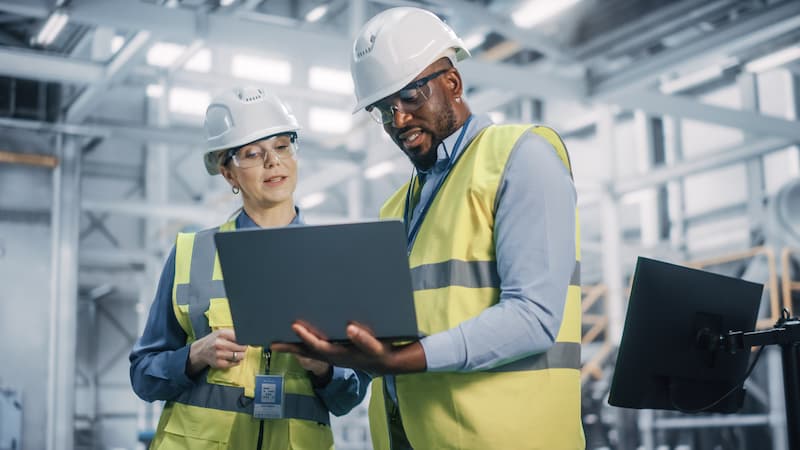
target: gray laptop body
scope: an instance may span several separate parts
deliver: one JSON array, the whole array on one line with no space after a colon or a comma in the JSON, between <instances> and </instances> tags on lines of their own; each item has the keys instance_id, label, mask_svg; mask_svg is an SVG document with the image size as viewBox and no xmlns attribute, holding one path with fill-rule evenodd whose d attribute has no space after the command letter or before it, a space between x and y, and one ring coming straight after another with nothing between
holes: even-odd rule
<instances>
[{"instance_id":1,"label":"gray laptop body","mask_svg":"<svg viewBox=\"0 0 800 450\"><path fill-rule=\"evenodd\" d=\"M300 342L290 327L294 321L301 320L330 341L348 341L345 331L347 323L354 321L369 327L377 337L384 340L417 340L418 335L403 222L395 220L344 224L242 230L216 233L215 239L237 340L240 344L267 345L272 342Z\"/></svg>"}]
</instances>

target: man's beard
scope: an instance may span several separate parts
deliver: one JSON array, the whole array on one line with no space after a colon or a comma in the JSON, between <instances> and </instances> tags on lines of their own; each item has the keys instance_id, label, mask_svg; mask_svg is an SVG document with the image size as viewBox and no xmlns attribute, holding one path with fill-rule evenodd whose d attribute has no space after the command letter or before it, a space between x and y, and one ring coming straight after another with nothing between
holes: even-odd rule
<instances>
[{"instance_id":1,"label":"man's beard","mask_svg":"<svg viewBox=\"0 0 800 450\"><path fill-rule=\"evenodd\" d=\"M436 118L434 129L431 133L431 147L427 152L419 154L415 157L412 156L412 162L418 170L428 170L433 167L437 160L438 148L441 143L446 138L456 131L456 116L454 107L448 104L442 111L442 113ZM452 155L453 149L446 149Z\"/></svg>"}]
</instances>

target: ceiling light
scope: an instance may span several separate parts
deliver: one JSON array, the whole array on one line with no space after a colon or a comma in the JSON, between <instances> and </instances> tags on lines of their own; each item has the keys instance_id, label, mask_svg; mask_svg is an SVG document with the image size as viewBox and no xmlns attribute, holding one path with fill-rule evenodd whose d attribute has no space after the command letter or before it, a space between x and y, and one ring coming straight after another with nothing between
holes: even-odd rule
<instances>
[{"instance_id":1,"label":"ceiling light","mask_svg":"<svg viewBox=\"0 0 800 450\"><path fill-rule=\"evenodd\" d=\"M236 77L280 84L289 84L291 81L291 65L288 61L263 58L242 54L238 54L233 56L231 63L231 69L232 75Z\"/></svg>"},{"instance_id":2,"label":"ceiling light","mask_svg":"<svg viewBox=\"0 0 800 450\"><path fill-rule=\"evenodd\" d=\"M314 66L309 69L309 85L312 89L336 93L351 95L354 90L352 78L349 71L341 70L319 66Z\"/></svg>"},{"instance_id":3,"label":"ceiling light","mask_svg":"<svg viewBox=\"0 0 800 450\"><path fill-rule=\"evenodd\" d=\"M160 67L170 67L183 53L186 49L185 46L177 44L165 42L157 42L151 46L147 53L146 58L147 64Z\"/></svg>"},{"instance_id":4,"label":"ceiling light","mask_svg":"<svg viewBox=\"0 0 800 450\"><path fill-rule=\"evenodd\" d=\"M305 209L310 209L315 207L321 204L325 201L326 197L325 193L321 192L317 192L304 196L298 203L298 207Z\"/></svg>"},{"instance_id":5,"label":"ceiling light","mask_svg":"<svg viewBox=\"0 0 800 450\"><path fill-rule=\"evenodd\" d=\"M181 114L200 116L204 115L207 107L210 102L210 95L208 92L191 89L181 88L171 88L169 94L168 103L168 107L170 111Z\"/></svg>"},{"instance_id":6,"label":"ceiling light","mask_svg":"<svg viewBox=\"0 0 800 450\"><path fill-rule=\"evenodd\" d=\"M311 107L309 110L309 124L312 131L337 134L341 134L349 131L352 126L352 114L346 111L327 108Z\"/></svg>"},{"instance_id":7,"label":"ceiling light","mask_svg":"<svg viewBox=\"0 0 800 450\"><path fill-rule=\"evenodd\" d=\"M468 48L466 49L472 50L478 47L484 43L486 39L486 33L482 32L477 32L469 35L463 39L464 45Z\"/></svg>"},{"instance_id":8,"label":"ceiling light","mask_svg":"<svg viewBox=\"0 0 800 450\"><path fill-rule=\"evenodd\" d=\"M147 97L152 98L159 98L163 96L164 90L164 86L160 84L150 84L146 86L146 93Z\"/></svg>"},{"instance_id":9,"label":"ceiling light","mask_svg":"<svg viewBox=\"0 0 800 450\"><path fill-rule=\"evenodd\" d=\"M793 61L800 59L800 46L792 46L775 52L754 60L745 65L745 70L749 72L764 72L776 68Z\"/></svg>"},{"instance_id":10,"label":"ceiling light","mask_svg":"<svg viewBox=\"0 0 800 450\"><path fill-rule=\"evenodd\" d=\"M316 22L320 20L327 12L329 7L327 4L322 4L308 11L305 16L305 20L310 23Z\"/></svg>"},{"instance_id":11,"label":"ceiling light","mask_svg":"<svg viewBox=\"0 0 800 450\"><path fill-rule=\"evenodd\" d=\"M199 50L185 63L184 68L191 71L206 73L210 72L212 64L212 59L211 50L204 48Z\"/></svg>"},{"instance_id":12,"label":"ceiling light","mask_svg":"<svg viewBox=\"0 0 800 450\"><path fill-rule=\"evenodd\" d=\"M50 45L60 33L68 22L68 15L64 12L60 10L55 10L48 18L33 40L34 43L44 46Z\"/></svg>"},{"instance_id":13,"label":"ceiling light","mask_svg":"<svg viewBox=\"0 0 800 450\"><path fill-rule=\"evenodd\" d=\"M506 116L503 112L497 111L491 111L487 113L491 119L493 123L498 124L503 124L506 120Z\"/></svg>"},{"instance_id":14,"label":"ceiling light","mask_svg":"<svg viewBox=\"0 0 800 450\"><path fill-rule=\"evenodd\" d=\"M220 6L224 7L232 5L237 0L220 0Z\"/></svg>"},{"instance_id":15,"label":"ceiling light","mask_svg":"<svg viewBox=\"0 0 800 450\"><path fill-rule=\"evenodd\" d=\"M396 166L394 162L390 160L386 161L383 161L372 166L366 169L364 173L365 178L370 179L376 179L384 176L390 173L395 170Z\"/></svg>"},{"instance_id":16,"label":"ceiling light","mask_svg":"<svg viewBox=\"0 0 800 450\"><path fill-rule=\"evenodd\" d=\"M115 35L111 40L110 45L110 49L112 54L114 54L123 46L125 42L125 38L124 37L119 35Z\"/></svg>"},{"instance_id":17,"label":"ceiling light","mask_svg":"<svg viewBox=\"0 0 800 450\"><path fill-rule=\"evenodd\" d=\"M513 22L519 27L525 28L529 28L542 23L566 10L581 0L530 0L521 7L512 13L511 17Z\"/></svg>"}]
</instances>

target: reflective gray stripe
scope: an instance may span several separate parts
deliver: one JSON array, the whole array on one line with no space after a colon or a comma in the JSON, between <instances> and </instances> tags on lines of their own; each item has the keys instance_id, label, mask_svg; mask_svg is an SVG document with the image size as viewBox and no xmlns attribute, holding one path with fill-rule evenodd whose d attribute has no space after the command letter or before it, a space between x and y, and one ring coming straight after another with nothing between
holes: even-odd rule
<instances>
[{"instance_id":1,"label":"reflective gray stripe","mask_svg":"<svg viewBox=\"0 0 800 450\"><path fill-rule=\"evenodd\" d=\"M212 280L216 251L213 237L218 228L214 228L196 233L193 245L190 273L189 284L179 284L176 288L176 300L179 305L188 305L191 323L196 338L203 337L211 332L205 312L209 309L211 298L222 298L226 297L223 280Z\"/></svg>"},{"instance_id":2,"label":"reflective gray stripe","mask_svg":"<svg viewBox=\"0 0 800 450\"><path fill-rule=\"evenodd\" d=\"M436 289L451 286L460 286L474 288L494 287L499 289L500 281L495 261L465 261L452 259L444 262L422 265L411 269L412 286L414 290Z\"/></svg>"},{"instance_id":3,"label":"reflective gray stripe","mask_svg":"<svg viewBox=\"0 0 800 450\"><path fill-rule=\"evenodd\" d=\"M580 286L580 278L581 272L580 265L581 267L580 261L576 261L575 264L572 275L571 276L570 283L568 283L572 286Z\"/></svg>"},{"instance_id":4,"label":"reflective gray stripe","mask_svg":"<svg viewBox=\"0 0 800 450\"><path fill-rule=\"evenodd\" d=\"M556 342L552 348L544 353L532 355L487 371L491 372L529 371L560 368L573 369L580 369L580 344L568 342Z\"/></svg>"},{"instance_id":5,"label":"reflective gray stripe","mask_svg":"<svg viewBox=\"0 0 800 450\"><path fill-rule=\"evenodd\" d=\"M473 288L500 287L500 281L495 261L465 261L453 259L439 263L421 265L411 269L412 285L414 290L436 289L451 286L460 286ZM569 283L574 286L580 286L580 261L576 261Z\"/></svg>"},{"instance_id":6,"label":"reflective gray stripe","mask_svg":"<svg viewBox=\"0 0 800 450\"><path fill-rule=\"evenodd\" d=\"M245 396L243 387L237 387L213 384L202 381L185 391L178 397L174 401L182 404L199 407L235 412L252 415L254 400ZM330 418L327 409L319 398L307 395L286 393L284 400L284 418L301 419L330 425ZM206 376L204 373L200 378L205 380Z\"/></svg>"}]
</instances>

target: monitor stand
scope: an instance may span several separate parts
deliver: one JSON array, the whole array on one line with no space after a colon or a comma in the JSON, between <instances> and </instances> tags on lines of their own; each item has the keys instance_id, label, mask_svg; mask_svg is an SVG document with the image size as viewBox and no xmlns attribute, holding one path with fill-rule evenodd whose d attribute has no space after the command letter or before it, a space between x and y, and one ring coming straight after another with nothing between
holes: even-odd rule
<instances>
[{"instance_id":1,"label":"monitor stand","mask_svg":"<svg viewBox=\"0 0 800 450\"><path fill-rule=\"evenodd\" d=\"M784 309L782 318L778 320L774 328L752 332L732 331L719 337L719 344L721 348L733 353L746 350L753 346L774 345L780 345L782 353L783 377L785 398L786 420L789 448L793 450L800 450L800 320L796 317L790 317L788 311Z\"/></svg>"}]
</instances>

